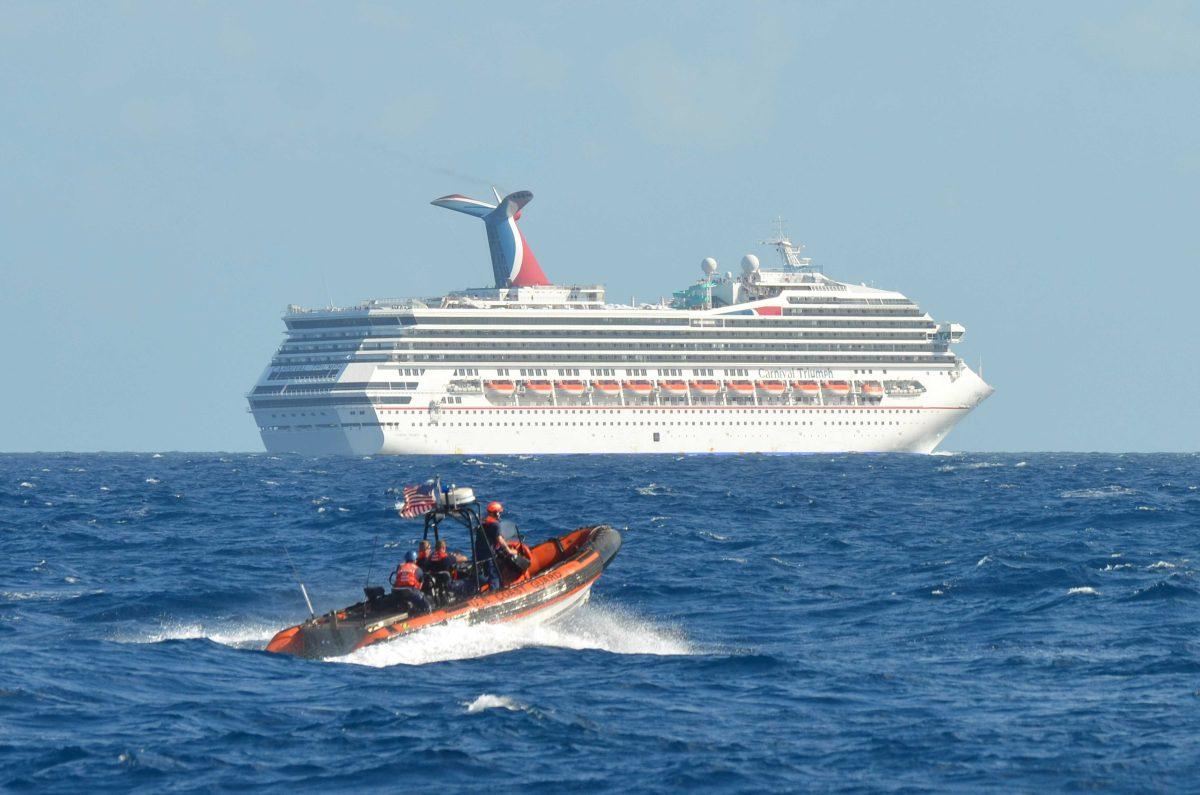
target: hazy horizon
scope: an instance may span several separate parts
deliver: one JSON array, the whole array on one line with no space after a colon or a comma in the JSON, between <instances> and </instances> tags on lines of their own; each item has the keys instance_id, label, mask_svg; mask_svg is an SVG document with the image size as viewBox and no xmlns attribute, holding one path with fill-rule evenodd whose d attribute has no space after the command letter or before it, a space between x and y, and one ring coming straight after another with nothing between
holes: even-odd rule
<instances>
[{"instance_id":1,"label":"hazy horizon","mask_svg":"<svg viewBox=\"0 0 1200 795\"><path fill-rule=\"evenodd\" d=\"M1195 218L1200 217L1200 121L1194 97L1200 70L1200 6L1180 2L969 5L950 3L717 3L404 7L367 3L334 7L129 3L8 3L0 17L0 98L6 135L0 136L0 326L15 357L1 399L1 452L262 452L245 397L282 338L285 305L351 304L370 297L429 296L490 281L487 245L478 223L428 205L441 194L532 189L521 226L547 275L556 282L605 283L612 300L655 299L693 282L706 255L733 271L744 252L775 259L762 245L777 215L831 277L901 291L939 321L963 323L967 337L954 349L998 390L950 434L943 447L956 452L1192 452L1200 448L1192 300L1200 285Z\"/></svg>"}]
</instances>

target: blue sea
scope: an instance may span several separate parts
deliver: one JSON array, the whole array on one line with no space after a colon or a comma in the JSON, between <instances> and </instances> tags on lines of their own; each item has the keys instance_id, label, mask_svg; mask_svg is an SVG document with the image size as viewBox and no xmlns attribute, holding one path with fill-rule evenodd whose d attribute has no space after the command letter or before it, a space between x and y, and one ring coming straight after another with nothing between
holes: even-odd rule
<instances>
[{"instance_id":1,"label":"blue sea","mask_svg":"<svg viewBox=\"0 0 1200 795\"><path fill-rule=\"evenodd\" d=\"M5 455L0 463L0 790L70 792L262 789L277 791L634 791L1179 790L1196 790L1200 775L1200 455L947 454L935 456L342 458L166 453ZM421 523L395 519L387 489L437 475L503 503L525 532L537 540L583 524L605 522L622 529L626 544L585 607L560 626L438 629L331 661L308 661L262 652L271 634L306 614L284 547L321 611L357 600L366 579L378 584L420 533Z\"/></svg>"}]
</instances>

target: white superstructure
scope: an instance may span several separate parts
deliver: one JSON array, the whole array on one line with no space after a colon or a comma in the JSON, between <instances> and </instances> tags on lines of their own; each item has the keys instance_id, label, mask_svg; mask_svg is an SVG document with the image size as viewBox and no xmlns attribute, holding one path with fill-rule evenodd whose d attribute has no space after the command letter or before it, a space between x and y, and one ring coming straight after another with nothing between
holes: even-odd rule
<instances>
[{"instance_id":1,"label":"white superstructure","mask_svg":"<svg viewBox=\"0 0 1200 795\"><path fill-rule=\"evenodd\" d=\"M607 305L602 286L519 285L518 270L495 269L508 286L461 291L433 300L373 300L351 308L304 309L292 306L284 316L287 336L247 399L268 451L319 454L693 453L883 451L930 452L992 389L949 349L964 333L963 326L935 322L901 293L834 281L816 269L782 233L771 241L784 260L779 270L762 269L754 256L744 257L740 275L717 275L715 261L705 260L703 278L667 304ZM518 209L510 222L527 259L537 264L515 225Z\"/></svg>"}]
</instances>

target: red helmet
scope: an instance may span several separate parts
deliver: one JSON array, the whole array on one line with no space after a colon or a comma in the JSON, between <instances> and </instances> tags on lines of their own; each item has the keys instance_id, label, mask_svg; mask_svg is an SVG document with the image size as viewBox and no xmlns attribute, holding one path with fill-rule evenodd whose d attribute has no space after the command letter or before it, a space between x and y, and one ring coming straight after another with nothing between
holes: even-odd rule
<instances>
[{"instance_id":1,"label":"red helmet","mask_svg":"<svg viewBox=\"0 0 1200 795\"><path fill-rule=\"evenodd\" d=\"M503 512L503 507L499 501L493 501L488 504L487 509L488 514L499 514Z\"/></svg>"}]
</instances>

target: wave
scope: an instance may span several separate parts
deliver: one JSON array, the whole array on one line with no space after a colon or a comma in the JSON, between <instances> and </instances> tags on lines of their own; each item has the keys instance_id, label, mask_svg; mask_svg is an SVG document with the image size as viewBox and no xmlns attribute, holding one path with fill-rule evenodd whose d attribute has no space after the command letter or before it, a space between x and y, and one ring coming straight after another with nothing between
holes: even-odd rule
<instances>
[{"instance_id":1,"label":"wave","mask_svg":"<svg viewBox=\"0 0 1200 795\"><path fill-rule=\"evenodd\" d=\"M1080 587L1072 587L1067 592L1068 595L1099 595L1100 593L1097 589L1087 586Z\"/></svg>"},{"instance_id":2,"label":"wave","mask_svg":"<svg viewBox=\"0 0 1200 795\"><path fill-rule=\"evenodd\" d=\"M685 656L699 653L679 629L662 625L623 609L589 604L581 608L571 617L552 624L523 623L470 625L460 622L430 628L414 635L363 649L333 660L337 662L377 667L400 665L423 665L454 660L473 659L528 648L556 648L580 651L600 651L624 655Z\"/></svg>"},{"instance_id":3,"label":"wave","mask_svg":"<svg viewBox=\"0 0 1200 795\"><path fill-rule=\"evenodd\" d=\"M471 702L462 702L468 714L474 714L491 709L504 709L510 711L525 711L529 708L525 704L507 696L500 696L484 692Z\"/></svg>"},{"instance_id":4,"label":"wave","mask_svg":"<svg viewBox=\"0 0 1200 795\"><path fill-rule=\"evenodd\" d=\"M205 639L223 645L238 648L251 648L262 649L279 629L279 625L260 623L235 623L227 625L212 625L198 623L165 623L150 631L138 632L128 634L120 633L110 638L113 642L135 644L151 644L171 641Z\"/></svg>"},{"instance_id":5,"label":"wave","mask_svg":"<svg viewBox=\"0 0 1200 795\"><path fill-rule=\"evenodd\" d=\"M1101 488L1093 488L1062 491L1059 496L1064 499L1101 499L1120 496L1128 496L1136 493L1135 490L1117 485L1111 485Z\"/></svg>"}]
</instances>

